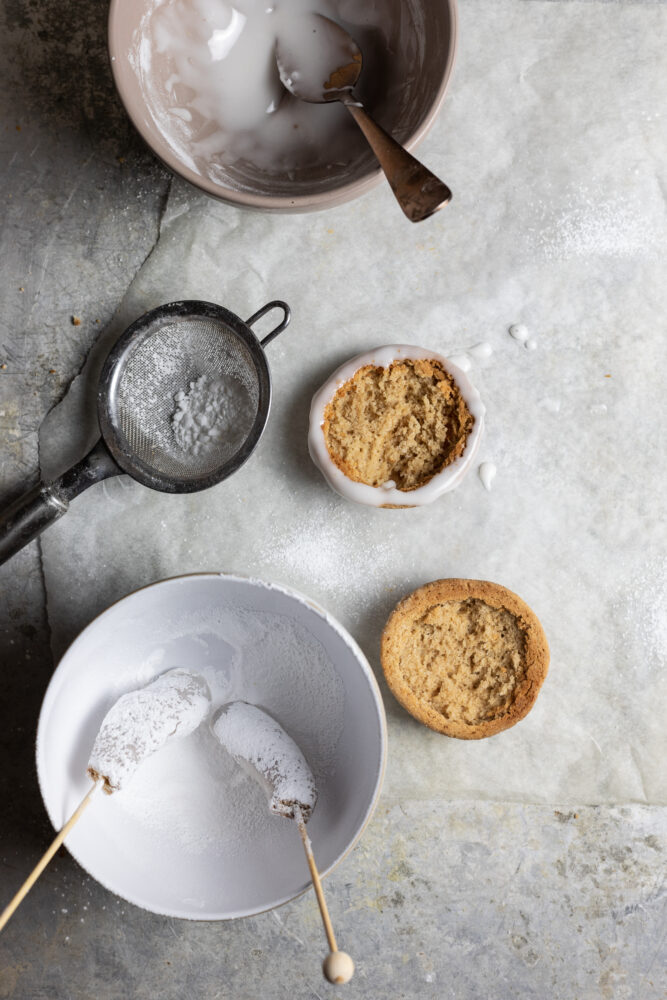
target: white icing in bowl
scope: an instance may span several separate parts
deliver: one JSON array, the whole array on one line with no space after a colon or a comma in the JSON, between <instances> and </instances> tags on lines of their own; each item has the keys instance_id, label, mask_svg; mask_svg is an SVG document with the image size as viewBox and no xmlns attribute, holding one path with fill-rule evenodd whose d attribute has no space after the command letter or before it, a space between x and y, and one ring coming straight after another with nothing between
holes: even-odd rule
<instances>
[{"instance_id":1,"label":"white icing in bowl","mask_svg":"<svg viewBox=\"0 0 667 1000\"><path fill-rule=\"evenodd\" d=\"M373 507L398 506L416 507L430 504L447 492L457 487L468 472L477 453L483 429L485 409L478 392L460 368L445 357L433 350L411 345L386 345L351 359L335 371L314 396L311 405L308 444L311 457L331 487L346 499ZM325 409L341 386L352 378L359 369L368 365L385 368L397 360L437 360L453 378L474 420L474 424L462 455L423 485L412 490L399 490L391 480L378 488L351 480L334 462L329 453L323 431Z\"/></svg>"},{"instance_id":2,"label":"white icing in bowl","mask_svg":"<svg viewBox=\"0 0 667 1000\"><path fill-rule=\"evenodd\" d=\"M342 106L309 106L292 99L280 84L273 58L274 27L298 13L317 9L339 21L361 46L364 62L357 95L399 141L412 150L431 127L443 100L453 65L457 33L456 0L367 0L363 3L352 0L281 0L263 5L244 0L111 0L109 15L109 49L113 77L122 102L139 133L169 168L208 194L235 205L277 212L307 212L328 208L361 195L384 180L373 153Z\"/></svg>"}]
</instances>

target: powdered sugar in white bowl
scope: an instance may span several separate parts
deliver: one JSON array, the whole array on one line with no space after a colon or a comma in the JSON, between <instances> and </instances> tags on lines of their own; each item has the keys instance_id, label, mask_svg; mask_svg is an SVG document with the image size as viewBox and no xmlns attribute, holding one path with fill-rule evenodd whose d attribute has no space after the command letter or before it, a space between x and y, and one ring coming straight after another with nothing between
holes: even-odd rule
<instances>
[{"instance_id":1,"label":"powdered sugar in white bowl","mask_svg":"<svg viewBox=\"0 0 667 1000\"><path fill-rule=\"evenodd\" d=\"M378 687L363 653L346 631L321 608L293 591L264 582L212 573L166 580L127 596L93 621L66 652L53 677L43 703L38 730L37 767L43 798L54 826L60 828L91 785L85 769L99 726L110 707L124 694L177 666L203 677L212 695L212 718L225 703L242 700L264 709L291 735L311 767L320 794L308 826L320 868L326 873L348 852L364 828L379 796L386 749L384 713ZM296 897L310 885L295 822L270 813L263 789L223 750L206 721L186 738L169 741L142 763L120 791L95 797L65 844L83 867L103 885L132 902L158 913L195 919L226 919L262 912Z\"/></svg>"}]
</instances>

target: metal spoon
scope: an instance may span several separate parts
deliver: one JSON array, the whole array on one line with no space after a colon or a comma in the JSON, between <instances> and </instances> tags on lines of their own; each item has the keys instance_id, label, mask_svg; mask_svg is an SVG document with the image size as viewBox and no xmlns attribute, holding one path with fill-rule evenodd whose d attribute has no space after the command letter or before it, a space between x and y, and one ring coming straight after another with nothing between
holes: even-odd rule
<instances>
[{"instance_id":1,"label":"metal spoon","mask_svg":"<svg viewBox=\"0 0 667 1000\"><path fill-rule=\"evenodd\" d=\"M426 219L450 201L452 194L449 188L376 123L352 93L362 69L362 53L353 38L339 25L323 15L312 13L290 24L291 31L279 34L276 45L276 59L281 80L286 89L298 99L311 103L327 103L338 101L344 104L363 133L376 156L405 215L414 222Z\"/></svg>"}]
</instances>

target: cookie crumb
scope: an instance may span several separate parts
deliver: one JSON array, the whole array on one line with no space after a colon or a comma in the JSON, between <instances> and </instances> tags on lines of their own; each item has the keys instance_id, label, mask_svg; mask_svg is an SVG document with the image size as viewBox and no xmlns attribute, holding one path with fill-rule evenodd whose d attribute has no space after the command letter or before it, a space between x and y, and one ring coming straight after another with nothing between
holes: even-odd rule
<instances>
[{"instance_id":1,"label":"cookie crumb","mask_svg":"<svg viewBox=\"0 0 667 1000\"><path fill-rule=\"evenodd\" d=\"M75 315L71 315L71 322L73 326L80 326L81 324L81 318Z\"/></svg>"}]
</instances>

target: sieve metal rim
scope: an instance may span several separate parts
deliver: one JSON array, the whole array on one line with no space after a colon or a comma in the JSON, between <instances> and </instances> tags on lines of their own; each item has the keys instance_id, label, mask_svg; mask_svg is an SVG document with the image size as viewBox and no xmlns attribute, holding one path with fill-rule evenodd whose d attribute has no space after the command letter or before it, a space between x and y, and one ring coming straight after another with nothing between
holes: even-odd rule
<instances>
[{"instance_id":1,"label":"sieve metal rim","mask_svg":"<svg viewBox=\"0 0 667 1000\"><path fill-rule=\"evenodd\" d=\"M164 304L144 314L126 329L107 356L99 378L97 396L99 424L102 436L113 458L123 471L145 486L166 493L191 493L206 489L221 482L243 465L258 445L264 431L270 411L272 391L270 372L263 347L289 324L290 308L282 301L272 301L255 313L245 322L232 312L217 304L200 300L182 300ZM183 479L158 472L133 453L118 426L118 391L124 370L132 354L155 330L156 325L192 317L220 322L238 336L250 353L258 377L258 405L255 420L243 444L230 460L214 471L192 479ZM285 319L260 342L250 325L274 308L281 308Z\"/></svg>"}]
</instances>

